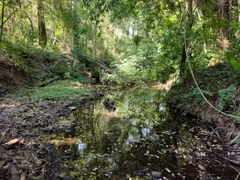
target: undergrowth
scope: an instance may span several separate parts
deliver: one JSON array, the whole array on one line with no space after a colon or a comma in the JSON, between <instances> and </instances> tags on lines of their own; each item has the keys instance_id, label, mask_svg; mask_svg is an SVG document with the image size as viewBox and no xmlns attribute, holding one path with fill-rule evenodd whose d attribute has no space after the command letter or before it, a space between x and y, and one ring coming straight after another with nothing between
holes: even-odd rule
<instances>
[{"instance_id":1,"label":"undergrowth","mask_svg":"<svg viewBox=\"0 0 240 180\"><path fill-rule=\"evenodd\" d=\"M219 64L200 70L202 71L195 72L195 76L198 83L203 93L210 102L220 110L225 111L225 112L230 111L235 114L237 109L234 106L233 102L236 97L239 88L240 81L239 77L240 73L232 69L228 64L224 63L219 63ZM168 94L169 99L168 99L170 103L175 105L176 107L183 108L189 112L196 114L201 112L204 107L209 107L205 101L196 87L189 72L187 73L183 83L179 83L174 85Z\"/></svg>"},{"instance_id":2,"label":"undergrowth","mask_svg":"<svg viewBox=\"0 0 240 180\"><path fill-rule=\"evenodd\" d=\"M10 41L4 38L0 46L3 55L1 58L1 60L8 64L6 71L9 71L10 68L16 69L15 72L20 72L24 73L23 80L21 81L25 82L25 85L31 86L37 86L43 82L47 81L52 78L57 76L63 79L74 79L80 82L85 83L89 83L90 79L86 75L85 71L87 71L86 69L82 68L82 64L78 61L66 57L56 53L35 47L33 47L29 44L27 44L17 41ZM6 82L12 82L15 80L11 80L15 77L19 75L16 73L11 76L13 78L5 79ZM46 94L43 98L47 98ZM9 83L13 86L15 84ZM60 94L55 97L61 96ZM56 92L58 90L53 90Z\"/></svg>"}]
</instances>

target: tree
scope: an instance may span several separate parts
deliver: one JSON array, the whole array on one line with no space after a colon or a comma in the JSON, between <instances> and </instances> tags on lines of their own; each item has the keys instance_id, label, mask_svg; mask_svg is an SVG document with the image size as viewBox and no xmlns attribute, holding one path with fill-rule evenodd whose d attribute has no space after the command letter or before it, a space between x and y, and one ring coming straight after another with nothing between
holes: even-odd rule
<instances>
[{"instance_id":1,"label":"tree","mask_svg":"<svg viewBox=\"0 0 240 180\"><path fill-rule=\"evenodd\" d=\"M193 20L194 16L193 18L193 0L187 0L186 3L185 7L186 7L185 13L186 12L184 15L185 16L184 21L187 21L185 22L187 27L186 28L188 33L191 33L191 31L193 24L194 21ZM185 44L183 44L182 48L182 52L180 64L180 70L179 77L182 81L183 80L183 76L185 71L186 61L186 55Z\"/></svg>"},{"instance_id":2,"label":"tree","mask_svg":"<svg viewBox=\"0 0 240 180\"><path fill-rule=\"evenodd\" d=\"M0 38L0 42L1 44L3 34L4 20L5 7L5 3L4 0L2 0L2 7L1 20L1 27Z\"/></svg>"},{"instance_id":3,"label":"tree","mask_svg":"<svg viewBox=\"0 0 240 180\"><path fill-rule=\"evenodd\" d=\"M72 24L73 40L73 54L76 58L77 56L78 58L80 45L79 40L79 35L78 22L79 24L78 20L78 16L77 11L78 11L77 6L78 5L77 0L73 0L72 3L73 4L72 7Z\"/></svg>"},{"instance_id":4,"label":"tree","mask_svg":"<svg viewBox=\"0 0 240 180\"><path fill-rule=\"evenodd\" d=\"M44 4L43 0L37 0L37 9L38 25L38 35L39 45L40 47L45 48L47 44L47 38L46 27L45 23L44 10Z\"/></svg>"}]
</instances>

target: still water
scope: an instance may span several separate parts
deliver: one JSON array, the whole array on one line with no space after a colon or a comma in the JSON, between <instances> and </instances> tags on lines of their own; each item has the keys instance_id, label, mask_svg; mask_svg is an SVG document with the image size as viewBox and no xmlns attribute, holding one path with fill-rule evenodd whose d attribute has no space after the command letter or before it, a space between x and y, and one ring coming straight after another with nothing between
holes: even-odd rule
<instances>
[{"instance_id":1,"label":"still water","mask_svg":"<svg viewBox=\"0 0 240 180\"><path fill-rule=\"evenodd\" d=\"M198 179L204 180L211 179L234 179L238 175L224 161L217 156L217 153L221 153L221 146L218 141L218 139L193 117L183 115L180 111L167 108L165 100L166 92L148 88L133 88L135 89L117 91L106 95L104 98L94 102L90 102L83 108L75 111L67 117L62 119L62 123L70 124L67 132L63 133L59 133L52 137L52 141L58 148L62 161L62 171L59 175L65 179L187 179L191 180ZM116 111L108 111L103 103L106 98L115 103Z\"/></svg>"}]
</instances>

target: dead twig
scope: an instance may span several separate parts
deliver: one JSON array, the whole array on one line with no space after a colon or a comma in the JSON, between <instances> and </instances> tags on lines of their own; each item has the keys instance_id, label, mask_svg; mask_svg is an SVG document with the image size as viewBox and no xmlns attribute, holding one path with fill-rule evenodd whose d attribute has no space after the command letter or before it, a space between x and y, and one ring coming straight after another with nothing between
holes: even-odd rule
<instances>
[{"instance_id":1,"label":"dead twig","mask_svg":"<svg viewBox=\"0 0 240 180\"><path fill-rule=\"evenodd\" d=\"M215 153L215 154L224 160L228 161L228 162L232 163L232 164L240 167L240 162L233 160L232 160L221 155L217 153Z\"/></svg>"},{"instance_id":2,"label":"dead twig","mask_svg":"<svg viewBox=\"0 0 240 180\"><path fill-rule=\"evenodd\" d=\"M236 137L229 142L228 145L231 145L236 142L236 141L240 136L240 132L239 132Z\"/></svg>"}]
</instances>

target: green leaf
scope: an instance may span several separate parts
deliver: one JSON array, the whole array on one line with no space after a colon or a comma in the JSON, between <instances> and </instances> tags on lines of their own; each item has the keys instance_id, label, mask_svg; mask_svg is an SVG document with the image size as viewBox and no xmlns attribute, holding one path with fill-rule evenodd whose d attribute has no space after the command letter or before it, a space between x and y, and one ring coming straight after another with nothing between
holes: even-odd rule
<instances>
[{"instance_id":1,"label":"green leaf","mask_svg":"<svg viewBox=\"0 0 240 180\"><path fill-rule=\"evenodd\" d=\"M237 70L240 70L240 62L235 59L231 59L229 62L230 65Z\"/></svg>"},{"instance_id":2,"label":"green leaf","mask_svg":"<svg viewBox=\"0 0 240 180\"><path fill-rule=\"evenodd\" d=\"M228 50L227 52L226 50L226 54L225 52L227 60L230 61L232 59L234 59L234 53L233 52Z\"/></svg>"},{"instance_id":3,"label":"green leaf","mask_svg":"<svg viewBox=\"0 0 240 180\"><path fill-rule=\"evenodd\" d=\"M228 61L228 62L231 66L237 70L240 70L240 62L236 60L234 52L228 50L227 52L226 50L226 57Z\"/></svg>"}]
</instances>

